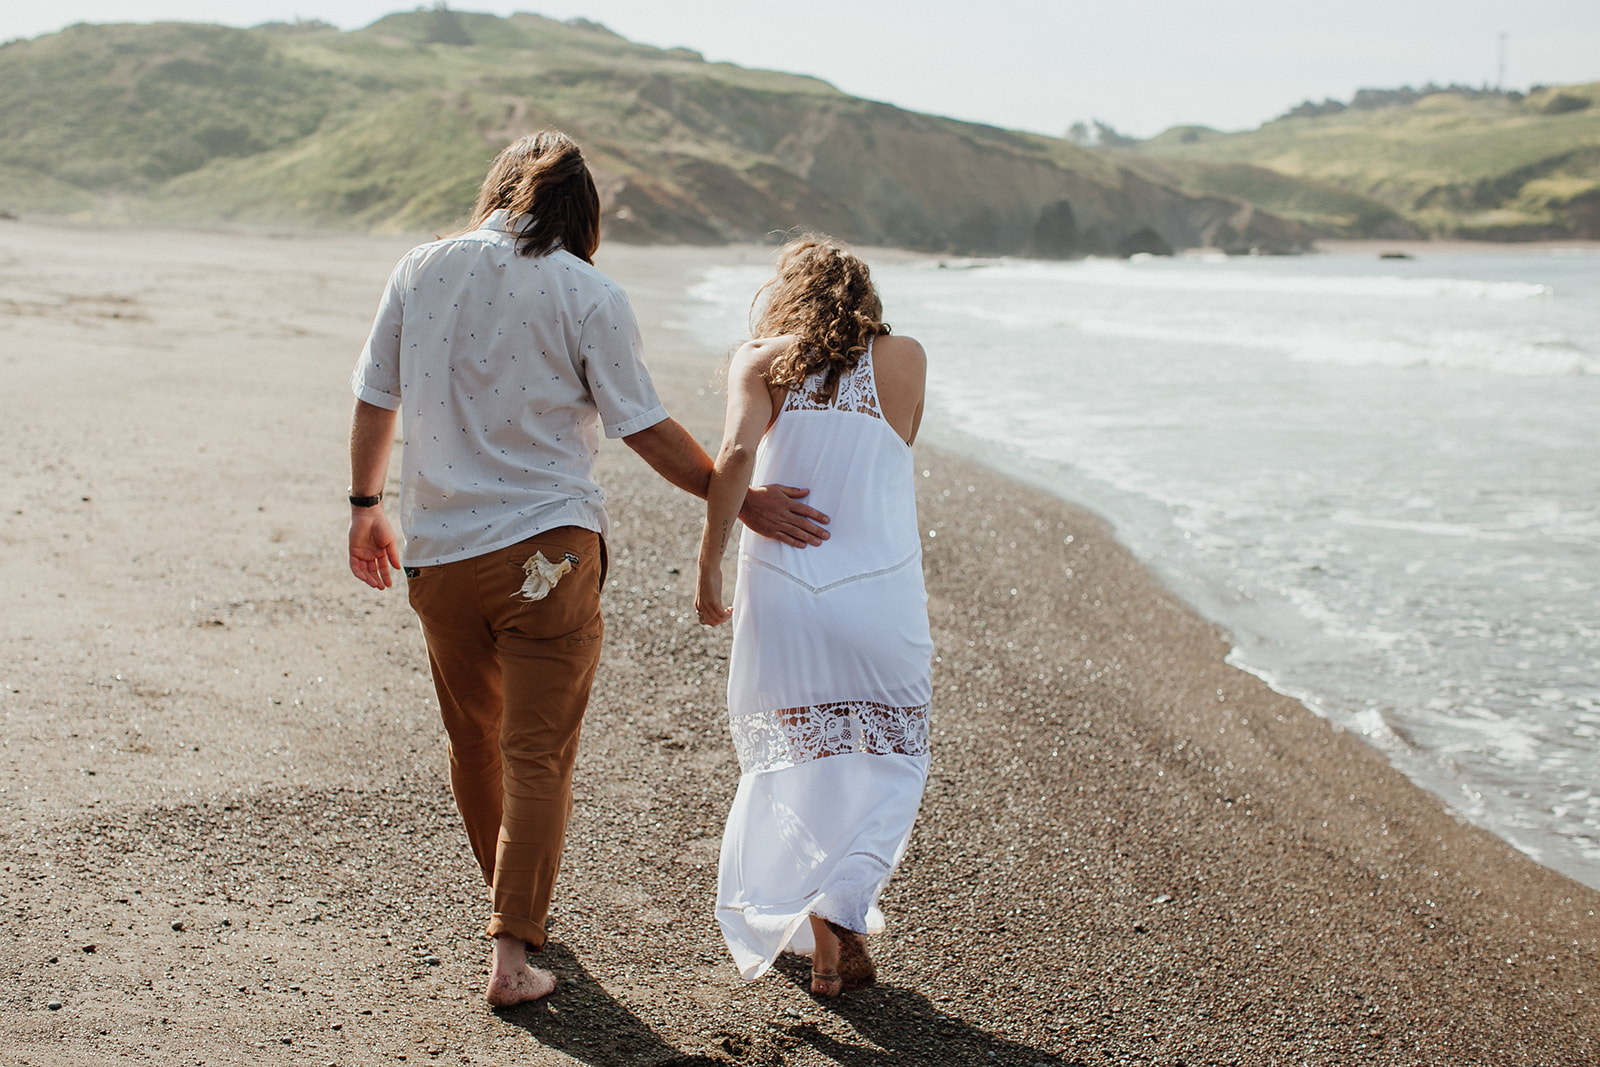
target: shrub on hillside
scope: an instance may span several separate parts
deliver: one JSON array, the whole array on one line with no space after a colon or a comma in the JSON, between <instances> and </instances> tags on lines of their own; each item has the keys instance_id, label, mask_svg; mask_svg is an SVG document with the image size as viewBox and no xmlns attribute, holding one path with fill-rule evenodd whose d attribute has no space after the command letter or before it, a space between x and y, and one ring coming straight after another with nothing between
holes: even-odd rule
<instances>
[{"instance_id":1,"label":"shrub on hillside","mask_svg":"<svg viewBox=\"0 0 1600 1067\"><path fill-rule=\"evenodd\" d=\"M1309 99L1286 112L1281 118L1314 118L1339 113L1346 110L1347 105L1331 98L1326 98L1320 104Z\"/></svg>"},{"instance_id":2,"label":"shrub on hillside","mask_svg":"<svg viewBox=\"0 0 1600 1067\"><path fill-rule=\"evenodd\" d=\"M1559 91L1549 99L1540 109L1543 114L1554 115L1587 109L1592 106L1592 102L1589 98Z\"/></svg>"}]
</instances>

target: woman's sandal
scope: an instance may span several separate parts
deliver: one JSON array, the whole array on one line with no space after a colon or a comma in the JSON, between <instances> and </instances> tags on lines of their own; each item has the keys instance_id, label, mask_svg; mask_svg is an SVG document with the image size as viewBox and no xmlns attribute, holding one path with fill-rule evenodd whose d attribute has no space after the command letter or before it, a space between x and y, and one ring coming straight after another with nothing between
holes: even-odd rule
<instances>
[{"instance_id":1,"label":"woman's sandal","mask_svg":"<svg viewBox=\"0 0 1600 1067\"><path fill-rule=\"evenodd\" d=\"M811 972L812 977L811 990L813 995L825 997L837 997L842 993L843 985L840 975L837 971L823 971L813 968Z\"/></svg>"},{"instance_id":2,"label":"woman's sandal","mask_svg":"<svg viewBox=\"0 0 1600 1067\"><path fill-rule=\"evenodd\" d=\"M873 985L877 977L875 965L867 950L865 936L828 920L824 920L829 929L840 941L840 958L838 971L843 987L850 988Z\"/></svg>"}]
</instances>

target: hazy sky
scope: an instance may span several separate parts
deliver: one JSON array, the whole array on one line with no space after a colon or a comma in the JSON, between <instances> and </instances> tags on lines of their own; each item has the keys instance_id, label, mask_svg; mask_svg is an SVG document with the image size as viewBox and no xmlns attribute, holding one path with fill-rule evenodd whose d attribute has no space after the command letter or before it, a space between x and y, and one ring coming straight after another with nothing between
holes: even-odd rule
<instances>
[{"instance_id":1,"label":"hazy sky","mask_svg":"<svg viewBox=\"0 0 1600 1067\"><path fill-rule=\"evenodd\" d=\"M587 17L643 44L692 47L712 60L816 75L851 93L921 111L1059 135L1075 120L1097 118L1142 137L1183 122L1229 129L1253 127L1307 98L1348 98L1356 88L1458 82L1479 85L1496 81L1499 34L1507 33L1505 87L1600 80L1600 0L1345 0L1334 4L1301 0L860 0L525 0L519 4L461 0L452 7L503 14L528 9L556 18ZM385 0L7 0L0 7L0 41L53 32L72 22L206 21L245 26L265 21L319 18L350 30L417 3Z\"/></svg>"}]
</instances>

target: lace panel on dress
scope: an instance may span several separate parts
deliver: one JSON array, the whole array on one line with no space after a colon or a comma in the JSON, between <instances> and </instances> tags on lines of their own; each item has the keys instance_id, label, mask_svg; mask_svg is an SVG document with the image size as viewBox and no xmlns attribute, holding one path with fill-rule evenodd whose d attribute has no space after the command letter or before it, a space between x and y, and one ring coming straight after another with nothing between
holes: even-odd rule
<instances>
[{"instance_id":1,"label":"lace panel on dress","mask_svg":"<svg viewBox=\"0 0 1600 1067\"><path fill-rule=\"evenodd\" d=\"M896 707L870 701L849 701L775 710L760 714L734 716L730 726L743 773L776 769L848 753L926 755L929 751L929 705Z\"/></svg>"},{"instance_id":2,"label":"lace panel on dress","mask_svg":"<svg viewBox=\"0 0 1600 1067\"><path fill-rule=\"evenodd\" d=\"M841 372L834 396L829 397L824 390L826 371L815 372L807 377L803 383L790 390L780 411L784 412L796 410L838 410L856 413L876 418L882 418L871 365L871 341L867 351L854 367Z\"/></svg>"}]
</instances>

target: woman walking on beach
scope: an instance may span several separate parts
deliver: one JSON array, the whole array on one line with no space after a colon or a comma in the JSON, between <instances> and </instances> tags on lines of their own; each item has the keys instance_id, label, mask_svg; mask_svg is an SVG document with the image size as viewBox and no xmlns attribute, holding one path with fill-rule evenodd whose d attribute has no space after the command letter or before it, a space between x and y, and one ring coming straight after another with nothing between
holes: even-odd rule
<instances>
[{"instance_id":1,"label":"woman walking on beach","mask_svg":"<svg viewBox=\"0 0 1600 1067\"><path fill-rule=\"evenodd\" d=\"M812 992L826 997L876 978L864 936L884 927L875 903L908 844L929 766L930 641L915 504L911 445L922 415L926 364L923 348L911 338L891 336L865 264L824 237L811 237L784 246L752 339L732 358L724 438L713 475L699 560L696 605L702 624L734 623L728 694L731 731L742 769L721 850L717 916L735 963L747 981L761 976L785 947L813 955ZM740 502L752 480L808 485L815 505L834 516L828 542L802 552L750 532L742 536L733 608L723 602L721 564Z\"/></svg>"}]
</instances>

